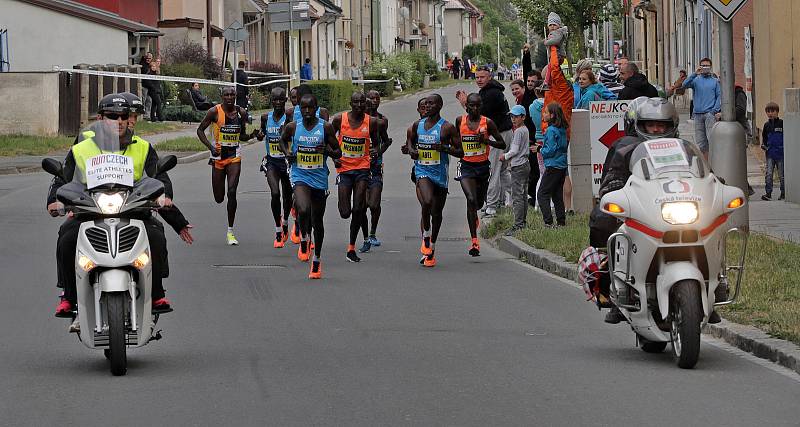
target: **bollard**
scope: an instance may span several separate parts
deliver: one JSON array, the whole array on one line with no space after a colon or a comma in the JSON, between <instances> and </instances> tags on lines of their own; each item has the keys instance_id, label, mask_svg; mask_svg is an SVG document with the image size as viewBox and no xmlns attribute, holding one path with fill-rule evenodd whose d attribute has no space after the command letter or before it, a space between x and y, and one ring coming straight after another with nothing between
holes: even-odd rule
<instances>
[{"instance_id":1,"label":"bollard","mask_svg":"<svg viewBox=\"0 0 800 427\"><path fill-rule=\"evenodd\" d=\"M589 110L573 110L571 122L571 136L568 147L569 153L569 172L572 180L573 190L572 196L573 208L576 212L589 213L593 209L594 203L592 188L592 170Z\"/></svg>"},{"instance_id":2,"label":"bollard","mask_svg":"<svg viewBox=\"0 0 800 427\"><path fill-rule=\"evenodd\" d=\"M783 118L784 126L784 162L786 201L794 203L800 203L800 88L786 88L784 92L784 101L785 101Z\"/></svg>"},{"instance_id":3,"label":"bollard","mask_svg":"<svg viewBox=\"0 0 800 427\"><path fill-rule=\"evenodd\" d=\"M711 169L715 176L723 179L727 185L738 187L747 195L748 194L746 140L744 130L738 122L729 122L722 121L715 123L711 131L709 141L710 149L709 156ZM746 203L744 207L733 212L730 219L731 225L749 232L749 207Z\"/></svg>"}]
</instances>

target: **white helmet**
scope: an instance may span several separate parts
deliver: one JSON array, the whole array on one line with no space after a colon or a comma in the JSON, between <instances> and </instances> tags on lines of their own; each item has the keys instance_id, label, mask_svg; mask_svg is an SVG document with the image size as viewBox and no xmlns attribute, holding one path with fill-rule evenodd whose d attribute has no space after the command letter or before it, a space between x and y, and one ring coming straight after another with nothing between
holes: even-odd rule
<instances>
[{"instance_id":1,"label":"white helmet","mask_svg":"<svg viewBox=\"0 0 800 427\"><path fill-rule=\"evenodd\" d=\"M672 103L665 99L653 97L637 104L635 110L635 131L638 136L647 140L659 138L676 138L678 133L679 117L676 109ZM648 133L645 124L654 121L666 123L666 130L662 133L658 134Z\"/></svg>"}]
</instances>

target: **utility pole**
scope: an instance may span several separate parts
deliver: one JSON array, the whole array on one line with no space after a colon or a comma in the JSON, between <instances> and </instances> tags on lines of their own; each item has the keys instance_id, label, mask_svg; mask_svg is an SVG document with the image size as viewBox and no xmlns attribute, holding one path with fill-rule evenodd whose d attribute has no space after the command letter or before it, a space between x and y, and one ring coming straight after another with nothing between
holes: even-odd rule
<instances>
[{"instance_id":1,"label":"utility pole","mask_svg":"<svg viewBox=\"0 0 800 427\"><path fill-rule=\"evenodd\" d=\"M497 63L495 69L495 70L499 67L500 63L500 30L498 26L497 31Z\"/></svg>"}]
</instances>

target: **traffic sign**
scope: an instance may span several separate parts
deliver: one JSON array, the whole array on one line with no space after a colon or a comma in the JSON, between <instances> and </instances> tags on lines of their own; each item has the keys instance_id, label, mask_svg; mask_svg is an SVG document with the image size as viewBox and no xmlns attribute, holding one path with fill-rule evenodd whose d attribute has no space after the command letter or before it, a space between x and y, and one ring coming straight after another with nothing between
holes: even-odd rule
<instances>
[{"instance_id":1,"label":"traffic sign","mask_svg":"<svg viewBox=\"0 0 800 427\"><path fill-rule=\"evenodd\" d=\"M705 0L705 4L721 18L725 21L730 21L733 17L748 0Z\"/></svg>"},{"instance_id":2,"label":"traffic sign","mask_svg":"<svg viewBox=\"0 0 800 427\"><path fill-rule=\"evenodd\" d=\"M223 37L228 41L233 42L238 42L248 39L249 33L239 21L235 21L225 29L223 33Z\"/></svg>"}]
</instances>

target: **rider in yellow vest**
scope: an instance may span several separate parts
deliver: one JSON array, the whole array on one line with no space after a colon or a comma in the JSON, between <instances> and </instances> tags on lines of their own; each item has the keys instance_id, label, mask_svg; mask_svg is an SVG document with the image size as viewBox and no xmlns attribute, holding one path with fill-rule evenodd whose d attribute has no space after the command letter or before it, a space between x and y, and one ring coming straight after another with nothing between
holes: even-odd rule
<instances>
[{"instance_id":1,"label":"rider in yellow vest","mask_svg":"<svg viewBox=\"0 0 800 427\"><path fill-rule=\"evenodd\" d=\"M75 180L85 182L85 161L93 156L104 153L122 154L132 158L134 166L134 180L138 181L145 175L156 177L158 157L154 149L145 141L133 135L128 126L130 104L120 94L111 94L101 99L98 109L98 124L82 135L87 138L73 146L65 159L63 171L64 179L55 178L50 188L47 208L51 215L56 216L62 213L56 198L56 190L66 183ZM63 281L64 293L55 313L56 317L73 317L76 304L76 290L74 268L74 259L80 222L70 216L59 229L57 256L60 280ZM162 270L166 256L166 243L162 224L153 217L141 218L146 226L153 259L153 311L159 313L171 311L169 301L164 298L164 290L161 282ZM165 184L165 196L172 199L172 187L167 178L160 178Z\"/></svg>"}]
</instances>

